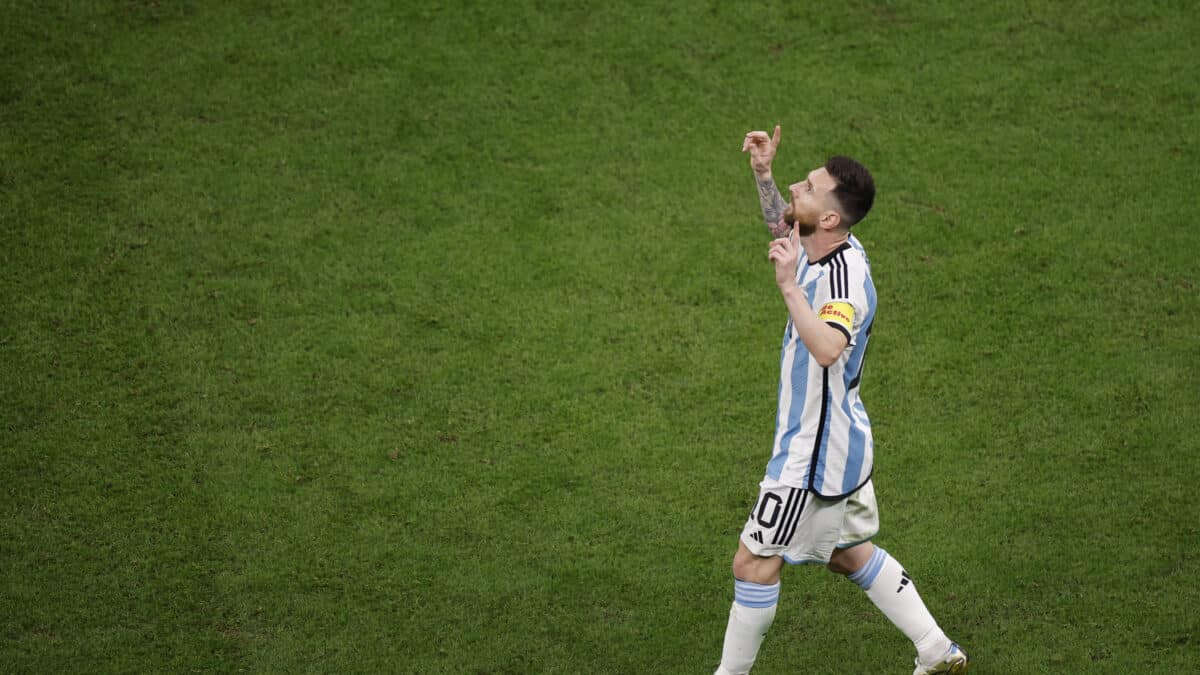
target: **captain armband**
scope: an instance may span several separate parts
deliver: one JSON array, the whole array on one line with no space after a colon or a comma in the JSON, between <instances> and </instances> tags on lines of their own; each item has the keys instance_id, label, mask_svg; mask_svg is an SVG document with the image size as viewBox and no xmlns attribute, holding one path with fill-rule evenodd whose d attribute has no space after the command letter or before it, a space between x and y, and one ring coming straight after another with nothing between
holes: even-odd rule
<instances>
[{"instance_id":1,"label":"captain armband","mask_svg":"<svg viewBox=\"0 0 1200 675\"><path fill-rule=\"evenodd\" d=\"M852 333L855 312L853 306L849 302L839 301L832 301L824 304L817 313L819 319L824 322L842 330L849 337Z\"/></svg>"}]
</instances>

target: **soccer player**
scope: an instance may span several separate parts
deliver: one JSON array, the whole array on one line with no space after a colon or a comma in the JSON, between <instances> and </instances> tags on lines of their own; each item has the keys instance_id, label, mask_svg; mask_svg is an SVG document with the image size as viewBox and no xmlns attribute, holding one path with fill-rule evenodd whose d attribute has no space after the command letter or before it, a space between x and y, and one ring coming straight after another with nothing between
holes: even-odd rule
<instances>
[{"instance_id":1,"label":"soccer player","mask_svg":"<svg viewBox=\"0 0 1200 675\"><path fill-rule=\"evenodd\" d=\"M786 202L772 178L771 165L781 137L778 125L770 137L763 130L747 133L743 146L756 177L764 219L774 238L767 251L789 316L782 344L777 418L772 453L758 497L741 534L733 562L734 594L717 675L748 673L777 610L782 564L821 564L861 586L870 600L916 645L915 675L967 672L967 654L943 633L919 596L911 577L893 557L870 541L880 527L872 481L873 447L870 423L858 390L877 301L865 250L850 230L866 216L874 201L875 187L869 171L854 159L836 155L789 188Z\"/></svg>"}]
</instances>

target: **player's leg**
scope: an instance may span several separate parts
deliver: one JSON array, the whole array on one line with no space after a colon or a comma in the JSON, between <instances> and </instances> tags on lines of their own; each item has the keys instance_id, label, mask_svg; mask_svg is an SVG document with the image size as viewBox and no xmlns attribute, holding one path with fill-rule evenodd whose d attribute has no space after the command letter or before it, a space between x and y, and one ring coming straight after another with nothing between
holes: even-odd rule
<instances>
[{"instance_id":1,"label":"player's leg","mask_svg":"<svg viewBox=\"0 0 1200 675\"><path fill-rule=\"evenodd\" d=\"M864 589L868 597L914 644L923 663L931 663L948 651L952 644L937 624L920 597L910 577L900 564L883 549L868 542L847 549L840 549L833 556L828 567L832 571L844 575Z\"/></svg>"},{"instance_id":2,"label":"player's leg","mask_svg":"<svg viewBox=\"0 0 1200 675\"><path fill-rule=\"evenodd\" d=\"M753 665L760 645L775 616L779 596L781 567L786 535L802 505L803 491L780 485L762 485L758 499L742 532L732 566L734 578L734 600L731 607L723 645L721 666L716 670L717 675L747 674Z\"/></svg>"},{"instance_id":3,"label":"player's leg","mask_svg":"<svg viewBox=\"0 0 1200 675\"><path fill-rule=\"evenodd\" d=\"M740 540L739 547L733 562L734 584L734 600L731 607L724 639L721 663L715 675L738 675L749 673L756 659L758 650L775 616L780 588L780 572L783 562L780 557L760 557L750 552Z\"/></svg>"},{"instance_id":4,"label":"player's leg","mask_svg":"<svg viewBox=\"0 0 1200 675\"><path fill-rule=\"evenodd\" d=\"M918 652L917 673L947 672L954 673L965 672L967 656L946 637L923 602L911 578L900 564L883 549L867 541L835 549L827 566L833 572L844 575L864 589L869 599L912 641ZM848 498L843 531L850 541L859 541L874 535L878 528L878 518L872 485L868 483L863 489Z\"/></svg>"}]
</instances>

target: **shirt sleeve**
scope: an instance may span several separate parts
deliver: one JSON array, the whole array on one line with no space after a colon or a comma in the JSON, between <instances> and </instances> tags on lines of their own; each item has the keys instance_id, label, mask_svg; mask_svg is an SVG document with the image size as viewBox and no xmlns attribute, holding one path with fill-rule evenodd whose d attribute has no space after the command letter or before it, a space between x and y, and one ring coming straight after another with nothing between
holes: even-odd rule
<instances>
[{"instance_id":1,"label":"shirt sleeve","mask_svg":"<svg viewBox=\"0 0 1200 675\"><path fill-rule=\"evenodd\" d=\"M865 289L865 267L856 263L856 257L840 256L831 263L821 288L823 298L814 308L820 320L842 332L850 345L854 344L868 310L868 301Z\"/></svg>"}]
</instances>

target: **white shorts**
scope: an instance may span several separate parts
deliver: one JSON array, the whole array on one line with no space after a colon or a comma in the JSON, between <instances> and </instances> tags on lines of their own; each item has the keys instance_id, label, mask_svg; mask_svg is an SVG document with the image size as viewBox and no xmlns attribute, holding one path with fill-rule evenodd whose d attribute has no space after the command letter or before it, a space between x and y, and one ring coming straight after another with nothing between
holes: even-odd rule
<instances>
[{"instance_id":1,"label":"white shorts","mask_svg":"<svg viewBox=\"0 0 1200 675\"><path fill-rule=\"evenodd\" d=\"M760 493L739 538L753 554L764 557L779 556L791 564L827 564L835 548L847 548L871 539L879 532L879 520L873 484L870 480L858 490L845 498L835 501L825 501L805 489L791 487L765 477L760 484Z\"/></svg>"}]
</instances>

